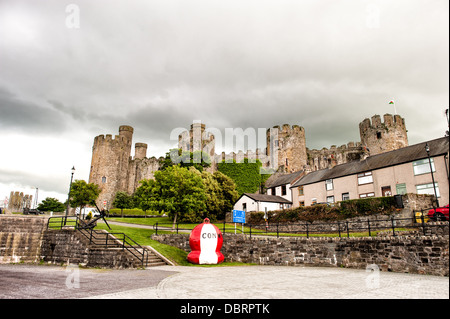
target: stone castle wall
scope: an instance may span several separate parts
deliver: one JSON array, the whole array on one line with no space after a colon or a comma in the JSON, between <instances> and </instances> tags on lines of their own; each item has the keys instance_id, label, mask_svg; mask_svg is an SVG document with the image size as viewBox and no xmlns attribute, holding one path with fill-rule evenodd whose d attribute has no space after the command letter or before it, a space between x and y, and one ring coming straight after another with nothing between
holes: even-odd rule
<instances>
[{"instance_id":1,"label":"stone castle wall","mask_svg":"<svg viewBox=\"0 0 450 319\"><path fill-rule=\"evenodd\" d=\"M190 130L180 134L178 146L184 151L206 151L210 156L212 162L207 171L214 172L217 168L217 164L224 160L240 162L245 158L262 160L263 167L272 168L277 171L289 173L303 170L307 172L329 168L341 164L364 159L368 156L404 147L408 145L405 121L398 115L385 114L382 123L379 115L373 116L371 120L367 119L359 123L361 142L352 142L339 147L333 146L319 150L306 148L305 130L302 126L285 124L267 130L265 151L259 150L215 155L215 137L206 129L204 124L198 123L192 124ZM124 125L119 127L119 134L112 139L112 135L99 135L94 140L91 167L89 182L99 185L102 191L98 200L99 207L104 201L108 202L105 208L110 209L116 192L123 191L132 194L139 185L140 180L153 178L153 174L160 168L159 159L152 157L147 159L147 143L135 143L135 158L130 158L133 132L133 127Z\"/></svg>"}]
</instances>

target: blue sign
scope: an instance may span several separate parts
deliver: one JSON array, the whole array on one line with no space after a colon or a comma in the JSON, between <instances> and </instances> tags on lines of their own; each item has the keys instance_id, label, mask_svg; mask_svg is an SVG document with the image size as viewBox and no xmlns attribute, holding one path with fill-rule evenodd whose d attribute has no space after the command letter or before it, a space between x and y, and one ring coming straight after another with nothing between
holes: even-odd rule
<instances>
[{"instance_id":1,"label":"blue sign","mask_svg":"<svg viewBox=\"0 0 450 319\"><path fill-rule=\"evenodd\" d=\"M235 210L233 210L233 222L236 223L245 223L245 211Z\"/></svg>"}]
</instances>

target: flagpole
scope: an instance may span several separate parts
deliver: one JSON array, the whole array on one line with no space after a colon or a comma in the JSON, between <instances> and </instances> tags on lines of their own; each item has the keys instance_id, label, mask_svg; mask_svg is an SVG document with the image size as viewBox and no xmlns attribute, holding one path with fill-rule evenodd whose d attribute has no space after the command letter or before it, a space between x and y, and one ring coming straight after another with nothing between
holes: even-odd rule
<instances>
[{"instance_id":1,"label":"flagpole","mask_svg":"<svg viewBox=\"0 0 450 319\"><path fill-rule=\"evenodd\" d=\"M391 104L395 105L394 106L394 115L398 114L397 113L395 104L394 100L392 100L388 103Z\"/></svg>"}]
</instances>

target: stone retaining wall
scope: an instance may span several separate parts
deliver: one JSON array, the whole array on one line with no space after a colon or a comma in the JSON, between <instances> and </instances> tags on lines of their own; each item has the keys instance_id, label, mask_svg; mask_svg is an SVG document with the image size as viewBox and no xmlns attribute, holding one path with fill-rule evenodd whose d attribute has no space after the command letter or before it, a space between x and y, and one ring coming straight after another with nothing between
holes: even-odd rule
<instances>
[{"instance_id":1,"label":"stone retaining wall","mask_svg":"<svg viewBox=\"0 0 450 319\"><path fill-rule=\"evenodd\" d=\"M79 232L72 229L64 229L60 230L47 230L44 235L41 255L41 259L46 262L58 264L77 264L88 267L113 268L119 269L122 268L135 268L143 266L140 262L125 250L121 248L112 248L96 247L88 244L88 240L83 237Z\"/></svg>"},{"instance_id":2,"label":"stone retaining wall","mask_svg":"<svg viewBox=\"0 0 450 319\"><path fill-rule=\"evenodd\" d=\"M16 263L23 262L30 263L39 262L40 258L43 235L47 225L47 217L22 217L14 215L0 215L0 263Z\"/></svg>"},{"instance_id":3,"label":"stone retaining wall","mask_svg":"<svg viewBox=\"0 0 450 319\"><path fill-rule=\"evenodd\" d=\"M369 265L375 264L383 271L387 271L449 276L449 236L411 236L330 238L320 237L306 238L302 237L282 238L252 238L242 235L236 235L224 234L224 244L222 250L226 261L233 262L233 261L266 265L280 265L293 266L297 265L310 266L326 266L365 269ZM190 252L189 236L184 234L176 235L153 235L152 238L162 243L177 247L186 251Z\"/></svg>"},{"instance_id":4,"label":"stone retaining wall","mask_svg":"<svg viewBox=\"0 0 450 319\"><path fill-rule=\"evenodd\" d=\"M82 236L79 232L73 229L51 230L47 229L47 225L48 217L40 216L0 215L0 263L38 263L42 261L50 263L61 264L78 264L90 267L113 268L132 268L141 267L142 263L136 258L125 250L121 249L97 247L90 245L88 240Z\"/></svg>"}]
</instances>

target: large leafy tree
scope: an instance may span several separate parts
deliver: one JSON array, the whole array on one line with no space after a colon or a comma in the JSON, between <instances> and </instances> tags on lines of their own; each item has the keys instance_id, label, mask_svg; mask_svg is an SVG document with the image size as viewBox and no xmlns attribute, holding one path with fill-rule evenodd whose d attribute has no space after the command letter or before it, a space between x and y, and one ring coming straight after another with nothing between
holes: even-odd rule
<instances>
[{"instance_id":1,"label":"large leafy tree","mask_svg":"<svg viewBox=\"0 0 450 319\"><path fill-rule=\"evenodd\" d=\"M38 210L43 211L63 212L65 209L65 205L55 198L48 197L42 201L38 206Z\"/></svg>"},{"instance_id":2,"label":"large leafy tree","mask_svg":"<svg viewBox=\"0 0 450 319\"><path fill-rule=\"evenodd\" d=\"M235 201L238 199L239 195L236 190L236 186L232 179L220 172L216 172L213 174L206 172L197 173L201 175L205 187L206 195L206 213L204 217L208 217L212 221L224 218L227 211L231 211Z\"/></svg>"},{"instance_id":3,"label":"large leafy tree","mask_svg":"<svg viewBox=\"0 0 450 319\"><path fill-rule=\"evenodd\" d=\"M70 192L70 198L69 202L72 207L80 207L81 211L87 204L93 204L98 197L101 191L98 185L92 183L88 183L83 180L75 180L72 184Z\"/></svg>"},{"instance_id":4,"label":"large leafy tree","mask_svg":"<svg viewBox=\"0 0 450 319\"><path fill-rule=\"evenodd\" d=\"M206 199L205 187L201 177L194 168L181 167L177 165L175 166L169 166L164 170L155 172L154 176L154 180L147 180L141 181L141 184L136 191L136 195L139 199L141 209L145 210L150 209L161 212L163 211L168 213L169 217L173 218L174 223L178 221L195 222L200 222L205 213L206 209L205 201Z\"/></svg>"},{"instance_id":5,"label":"large leafy tree","mask_svg":"<svg viewBox=\"0 0 450 319\"><path fill-rule=\"evenodd\" d=\"M239 197L239 193L237 192L237 188L235 183L233 179L218 171L213 174L214 179L216 180L219 185L220 189L220 197L222 201L221 211L217 217L221 219L225 217L225 213L231 211L235 203Z\"/></svg>"},{"instance_id":6,"label":"large leafy tree","mask_svg":"<svg viewBox=\"0 0 450 319\"><path fill-rule=\"evenodd\" d=\"M115 198L113 202L113 206L117 208L121 209L121 215L123 218L123 209L129 208L133 208L133 198L125 192L119 191L118 193L117 191Z\"/></svg>"}]
</instances>

